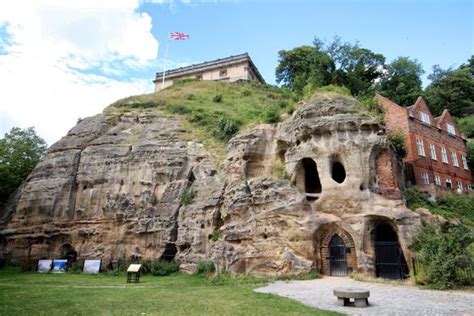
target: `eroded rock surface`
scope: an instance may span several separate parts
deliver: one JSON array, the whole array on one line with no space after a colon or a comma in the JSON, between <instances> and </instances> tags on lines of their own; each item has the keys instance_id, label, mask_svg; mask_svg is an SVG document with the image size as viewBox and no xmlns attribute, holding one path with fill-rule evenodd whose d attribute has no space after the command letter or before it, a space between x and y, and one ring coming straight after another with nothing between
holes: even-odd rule
<instances>
[{"instance_id":1,"label":"eroded rock surface","mask_svg":"<svg viewBox=\"0 0 474 316\"><path fill-rule=\"evenodd\" d=\"M397 179L399 172L382 127L374 118L358 113L358 103L351 98L331 96L317 98L306 103L287 120L277 125L263 125L236 135L229 143L224 170L214 169L209 154L201 144L187 140L179 120L154 112L132 112L120 115L104 114L82 120L62 139L52 146L9 205L2 212L2 251L18 261L63 256L72 251L80 258L102 258L106 264L124 257L151 259L179 259L183 271L192 271L199 260L213 260L219 268L235 272L274 274L307 272L315 268L325 273L332 273L328 250L336 235L344 242L347 271L376 272L376 255L375 244L381 236L379 230L393 230L409 265L411 261L408 249L413 233L420 223L419 215L407 209L399 198ZM190 201L183 200L183 195L193 196Z\"/></svg>"}]
</instances>

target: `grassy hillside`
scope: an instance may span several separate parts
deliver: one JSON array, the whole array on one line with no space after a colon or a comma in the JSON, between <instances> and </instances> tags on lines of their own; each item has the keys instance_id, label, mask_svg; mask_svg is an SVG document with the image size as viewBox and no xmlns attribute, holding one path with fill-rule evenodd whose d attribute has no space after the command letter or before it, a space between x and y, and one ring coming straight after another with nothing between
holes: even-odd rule
<instances>
[{"instance_id":1,"label":"grassy hillside","mask_svg":"<svg viewBox=\"0 0 474 316\"><path fill-rule=\"evenodd\" d=\"M158 93L134 96L119 100L108 107L105 112L119 113L133 110L137 111L144 110L155 110L171 114L176 114L183 117L186 126L192 135L222 158L225 150L225 143L239 130L246 129L261 123L277 123L282 115L294 112L294 101L291 94L287 91L276 87L249 82L236 83L230 84L221 82L209 81L183 80L177 82L172 86Z\"/></svg>"}]
</instances>

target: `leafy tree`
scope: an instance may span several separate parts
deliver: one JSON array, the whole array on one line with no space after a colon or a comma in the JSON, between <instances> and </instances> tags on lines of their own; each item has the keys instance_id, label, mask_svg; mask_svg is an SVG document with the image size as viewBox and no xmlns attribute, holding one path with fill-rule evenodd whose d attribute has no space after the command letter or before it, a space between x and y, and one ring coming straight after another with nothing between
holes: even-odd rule
<instances>
[{"instance_id":1,"label":"leafy tree","mask_svg":"<svg viewBox=\"0 0 474 316\"><path fill-rule=\"evenodd\" d=\"M433 114L440 115L445 108L449 110L452 115L457 116L463 116L469 113L474 113L474 54L466 64L461 65L458 69L451 69L443 70L439 65L433 66L433 72L428 78L433 82L426 88L425 93L428 105Z\"/></svg>"},{"instance_id":2,"label":"leafy tree","mask_svg":"<svg viewBox=\"0 0 474 316\"><path fill-rule=\"evenodd\" d=\"M276 69L276 79L278 83L283 83L283 85L289 87L293 92L301 93L305 86L310 85L317 87L323 86L329 84L331 79L331 74L333 70L333 64L329 57L325 52L321 51L320 47L313 47L305 45L288 51L282 49L279 53L279 63Z\"/></svg>"},{"instance_id":3,"label":"leafy tree","mask_svg":"<svg viewBox=\"0 0 474 316\"><path fill-rule=\"evenodd\" d=\"M346 42L342 42L339 37L335 37L331 42L327 43L316 37L311 47L307 45L298 47L288 51L284 50L279 52L279 64L276 69L276 78L278 83L282 83L293 91L300 95L304 92L307 96L313 90L319 87L332 84L340 86L347 87L353 95L361 95L366 94L372 87L375 81L382 77L384 66L385 58L382 54L377 54L368 49L360 47L358 43L354 44Z\"/></svg>"},{"instance_id":4,"label":"leafy tree","mask_svg":"<svg viewBox=\"0 0 474 316\"><path fill-rule=\"evenodd\" d=\"M380 93L386 97L403 106L408 106L413 104L422 93L422 82L421 77L424 72L421 64L416 60L410 60L409 57L398 57L389 64L387 66L387 72L384 76L380 84Z\"/></svg>"},{"instance_id":5,"label":"leafy tree","mask_svg":"<svg viewBox=\"0 0 474 316\"><path fill-rule=\"evenodd\" d=\"M474 115L468 115L462 118L455 118L457 125L465 136L469 138L474 138Z\"/></svg>"},{"instance_id":6,"label":"leafy tree","mask_svg":"<svg viewBox=\"0 0 474 316\"><path fill-rule=\"evenodd\" d=\"M15 127L8 133L0 140L0 205L4 204L13 192L26 178L36 165L41 157L46 148L46 144L44 140L37 136L34 128L22 129Z\"/></svg>"},{"instance_id":7,"label":"leafy tree","mask_svg":"<svg viewBox=\"0 0 474 316\"><path fill-rule=\"evenodd\" d=\"M348 42L343 43L339 37L335 37L332 42L327 45L326 50L327 53L335 65L334 71L332 75L332 83L341 86L347 87L353 95L367 94L377 79L381 78L384 70L385 57L381 54L377 54L368 49L360 47L358 43L352 44ZM315 38L315 45L322 42Z\"/></svg>"}]
</instances>

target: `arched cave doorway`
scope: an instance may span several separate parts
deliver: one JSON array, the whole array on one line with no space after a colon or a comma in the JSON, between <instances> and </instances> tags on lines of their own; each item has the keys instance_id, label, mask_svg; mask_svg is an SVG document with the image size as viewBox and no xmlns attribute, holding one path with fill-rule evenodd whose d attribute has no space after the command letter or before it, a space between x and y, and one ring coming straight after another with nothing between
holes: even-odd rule
<instances>
[{"instance_id":1,"label":"arched cave doorway","mask_svg":"<svg viewBox=\"0 0 474 316\"><path fill-rule=\"evenodd\" d=\"M397 234L394 230L391 225L385 222L377 224L374 230L374 239L376 272L376 276L389 279L405 279L409 273L407 264L399 243Z\"/></svg>"},{"instance_id":2,"label":"arched cave doorway","mask_svg":"<svg viewBox=\"0 0 474 316\"><path fill-rule=\"evenodd\" d=\"M354 271L357 271L357 262L355 244L351 235L345 230L335 223L328 223L320 226L315 232L313 238L315 254L315 268L323 274L325 275L340 276L345 276Z\"/></svg>"},{"instance_id":3,"label":"arched cave doorway","mask_svg":"<svg viewBox=\"0 0 474 316\"><path fill-rule=\"evenodd\" d=\"M75 262L77 259L77 253L72 245L68 244L64 244L61 248L61 258L63 259L67 259L69 264L70 263Z\"/></svg>"},{"instance_id":4,"label":"arched cave doorway","mask_svg":"<svg viewBox=\"0 0 474 316\"><path fill-rule=\"evenodd\" d=\"M322 188L318 173L317 166L313 159L309 158L304 158L297 164L296 175L296 185L300 191L304 191L306 195L306 199L309 201L313 201L318 199L319 195L322 191Z\"/></svg>"},{"instance_id":5,"label":"arched cave doorway","mask_svg":"<svg viewBox=\"0 0 474 316\"><path fill-rule=\"evenodd\" d=\"M330 276L346 276L347 274L346 246L343 240L339 235L335 234L331 239L329 246L329 258Z\"/></svg>"}]
</instances>

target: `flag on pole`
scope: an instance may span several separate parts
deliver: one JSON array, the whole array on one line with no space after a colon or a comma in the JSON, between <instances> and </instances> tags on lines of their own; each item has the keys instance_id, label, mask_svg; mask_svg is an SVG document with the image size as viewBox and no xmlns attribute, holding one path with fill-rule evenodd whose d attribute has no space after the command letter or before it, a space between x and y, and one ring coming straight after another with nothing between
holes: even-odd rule
<instances>
[{"instance_id":1,"label":"flag on pole","mask_svg":"<svg viewBox=\"0 0 474 316\"><path fill-rule=\"evenodd\" d=\"M186 34L178 32L172 32L171 31L169 40L182 40L189 39L189 34Z\"/></svg>"}]
</instances>

